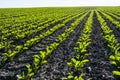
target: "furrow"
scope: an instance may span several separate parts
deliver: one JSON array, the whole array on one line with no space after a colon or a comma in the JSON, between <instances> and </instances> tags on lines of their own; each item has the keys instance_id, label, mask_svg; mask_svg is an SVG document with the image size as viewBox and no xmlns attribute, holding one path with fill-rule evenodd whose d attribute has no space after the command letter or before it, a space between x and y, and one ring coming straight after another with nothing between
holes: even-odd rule
<instances>
[{"instance_id":1,"label":"furrow","mask_svg":"<svg viewBox=\"0 0 120 80\"><path fill-rule=\"evenodd\" d=\"M70 61L71 58L75 56L75 52L73 48L74 48L75 44L78 40L78 38L81 34L82 29L83 31L84 26L83 26L87 19L89 15L89 13L79 24L76 28L72 34L71 32L71 35L66 39L68 40L66 40L59 46L57 50L54 51L48 59L47 58L48 63L41 67L39 71L37 73L32 79L33 80L37 80L42 79L47 80L51 79L52 80L59 80L63 77L66 77L72 69L67 66L69 65L66 65L68 61Z\"/></svg>"}]
</instances>

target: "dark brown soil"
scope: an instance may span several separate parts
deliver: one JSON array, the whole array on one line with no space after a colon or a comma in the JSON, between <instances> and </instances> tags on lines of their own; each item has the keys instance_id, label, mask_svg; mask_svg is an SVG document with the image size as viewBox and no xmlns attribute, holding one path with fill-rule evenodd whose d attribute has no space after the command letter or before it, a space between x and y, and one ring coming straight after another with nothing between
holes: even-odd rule
<instances>
[{"instance_id":1,"label":"dark brown soil","mask_svg":"<svg viewBox=\"0 0 120 80\"><path fill-rule=\"evenodd\" d=\"M73 48L75 47L75 45L79 38L84 27L84 23L85 23L89 15L86 15L88 16L83 19L85 20L82 20L75 30L67 39L67 40L60 45L57 50L54 51L50 57L49 59L48 57L48 63L46 65L42 66L38 72L32 79L33 80L40 80L38 79L45 80L61 80L61 78L66 77L67 77L68 73L71 73L69 72L73 71L73 69L69 67L68 68L67 62L70 61L71 58L75 56L75 52Z\"/></svg>"},{"instance_id":2,"label":"dark brown soil","mask_svg":"<svg viewBox=\"0 0 120 80\"><path fill-rule=\"evenodd\" d=\"M59 35L65 31L65 29L67 29L70 25L70 24L74 22L77 18L74 19L70 21L70 22L65 25L66 26L62 28L58 30L57 30L51 35L47 37L40 42L36 44L36 45L32 47L28 50L24 52L17 57L12 61L5 64L5 66L1 67L0 70L0 79L5 80L9 80L7 79L12 80L16 80L16 75L21 73L23 71L27 72L25 71L27 70L25 66L26 65L29 63L31 64L33 61L33 57L35 54L39 54L40 49L41 50L45 50L46 46L50 44L55 41L55 40L58 36Z\"/></svg>"},{"instance_id":3,"label":"dark brown soil","mask_svg":"<svg viewBox=\"0 0 120 80\"><path fill-rule=\"evenodd\" d=\"M107 47L107 43L106 40L103 39L103 35L102 32L103 34L101 27L100 29L100 25L97 19L96 14L94 14L93 20L93 24L92 31L93 29L91 36L92 41L90 42L92 42L90 46L88 46L88 49L87 49L90 54L91 52L91 56L88 57L90 61L89 63L85 65L84 69L81 71L87 74L86 75L85 78L84 76L85 80L86 80L90 78L92 78L92 80L120 80L118 79L117 78L113 76L112 71L112 70L116 68L110 64L109 56L112 54L111 50Z\"/></svg>"},{"instance_id":4,"label":"dark brown soil","mask_svg":"<svg viewBox=\"0 0 120 80\"><path fill-rule=\"evenodd\" d=\"M109 57L112 53L109 47L107 47L107 42L103 37L103 32L101 28L100 23L98 22L96 14L94 12L93 20L91 37L91 41L92 43L88 46L87 50L91 55L87 58L91 61L90 62L86 64L82 70L80 72L76 73L74 68L70 67L68 67L67 62L69 62L72 57L75 57L76 53L74 49L74 48L76 45L76 43L81 35L85 24L90 14L90 12L79 24L76 28L64 42L58 46L58 48L48 57L47 61L48 61L46 65L41 66L37 73L30 79L33 80L60 80L64 77L67 77L70 72L74 72L75 74L73 75L78 75L81 73L86 73L86 75L84 77L85 80L87 80L90 78L92 78L92 80L120 80L120 78L116 76L113 75L112 72L114 69L118 69L116 67L111 65L110 62ZM66 24L65 27L61 28L62 29L57 30L51 35L47 37L33 46L28 50L15 57L15 59L14 60L10 62L6 62L5 65L0 68L0 80L15 80L17 79L16 75L21 73L23 71L27 72L27 70L25 66L29 63L32 64L33 62L33 57L35 54L39 54L39 51L44 51L47 45L49 45L55 41L55 40L58 36L59 35L65 31L65 29L69 28L71 23L72 23L79 17L77 17ZM106 20L107 24L113 31L113 33L118 41L120 42L120 30L117 29L115 25L114 25L108 20L100 13L102 17ZM26 39L30 39L28 38L24 39L23 38L23 42L18 43L14 43L17 45L18 44L23 44ZM40 34L42 32L40 32L30 36L30 38ZM52 25L48 28L49 29L54 26ZM47 29L44 30L45 32Z\"/></svg>"}]
</instances>

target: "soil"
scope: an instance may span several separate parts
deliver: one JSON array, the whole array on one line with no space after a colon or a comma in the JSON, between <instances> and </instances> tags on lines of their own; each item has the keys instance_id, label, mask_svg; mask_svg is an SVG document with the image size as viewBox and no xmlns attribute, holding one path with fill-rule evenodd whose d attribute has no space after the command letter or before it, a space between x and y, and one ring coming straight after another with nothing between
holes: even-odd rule
<instances>
[{"instance_id":1,"label":"soil","mask_svg":"<svg viewBox=\"0 0 120 80\"><path fill-rule=\"evenodd\" d=\"M91 78L93 80L120 80L120 78L116 76L115 77L112 73L113 70L117 69L116 67L110 64L109 56L113 53L112 52L108 46L107 48L107 42L103 37L103 32L100 25L99 21L97 19L96 13L94 13L93 20L91 38L91 42L92 42L87 48L88 53L92 54L87 58L90 60L89 63L86 64L81 71L73 75L77 75L82 73L86 73L86 74L83 78L86 80L90 79ZM75 52L74 48L76 45L76 43L81 35L84 28L84 26L90 14L90 12L79 24L75 29L74 32L71 33L64 42L59 45L58 47L47 59L48 62L44 65L40 67L40 68L35 75L35 76L32 77L31 80L60 80L65 77L67 77L70 72L76 72L74 68L73 67L69 67L67 64L71 59L72 58L76 56L76 52ZM55 40L58 36L59 35L65 31L65 29L69 28L71 23L72 23L79 17L77 17L66 24L65 27L61 28L62 29L57 30L51 35L47 37L33 46L28 50L15 57L13 61L7 62L4 66L0 68L0 80L17 80L17 79L16 75L21 73L23 71L27 72L26 66L28 63L32 64L33 62L33 57L35 54L39 54L39 51L44 51L47 45L49 45L55 41ZM101 14L101 15L105 20L106 21L108 26L113 30L113 33L118 41L119 43L120 41L120 30L118 30L114 24L113 24L108 20ZM35 36L36 35L41 34L39 33L37 34L35 34L31 35L31 38ZM50 26L53 27L53 26L54 25ZM46 28L45 32L47 30ZM22 44L21 42L20 44Z\"/></svg>"},{"instance_id":2,"label":"soil","mask_svg":"<svg viewBox=\"0 0 120 80\"><path fill-rule=\"evenodd\" d=\"M74 22L77 18L74 19L70 21L70 22L66 24L66 26L58 30L57 30L51 35L47 37L40 42L35 45L28 50L24 52L18 56L12 61L5 64L6 65L1 68L0 69L0 80L16 80L16 78L17 80L16 75L22 73L20 72L25 71L26 72L27 71L26 66L29 62L31 64L33 61L33 55L38 54L39 54L39 51L42 50L44 51L47 45L48 45L55 41L55 40L58 36L59 35L65 31L65 29L66 29L71 26L69 25Z\"/></svg>"},{"instance_id":3,"label":"soil","mask_svg":"<svg viewBox=\"0 0 120 80\"><path fill-rule=\"evenodd\" d=\"M8 42L12 40L14 41L12 42L10 47L12 51L13 49L14 51L15 46L19 45L23 45L26 41L31 39L35 37L35 36L39 36L39 34L40 34L47 31L48 29L52 28L58 24L61 24L62 22L62 21L66 20L64 19L61 21L59 21L54 24L49 25L48 27L41 30L28 36L27 36L21 40L17 40L13 38L15 37L10 37L12 38L8 39ZM9 50L7 49L2 49L4 50L0 50L0 54L1 52L0 56L3 56L3 53L5 53ZM80 17L82 14L77 17L71 20L71 22ZM67 23L67 25L69 24L71 23ZM36 26L38 26L37 24ZM51 20L51 22L52 22L52 21ZM44 24L43 23L43 25L44 25ZM41 24L41 26L42 26L42 25ZM36 42L36 44L37 44L37 43Z\"/></svg>"},{"instance_id":4,"label":"soil","mask_svg":"<svg viewBox=\"0 0 120 80\"><path fill-rule=\"evenodd\" d=\"M106 13L106 14L110 16L115 20L120 21L120 18L119 19L110 14ZM118 15L114 14L115 15L119 17ZM113 13L112 12L112 14L113 14Z\"/></svg>"},{"instance_id":5,"label":"soil","mask_svg":"<svg viewBox=\"0 0 120 80\"><path fill-rule=\"evenodd\" d=\"M68 67L67 62L69 62L71 58L75 56L75 52L73 48L75 47L75 45L79 38L84 27L84 23L85 23L89 15L86 15L88 16L84 18L84 21L83 19L74 31L67 39L67 40L60 45L57 49L57 50L54 51L50 57L49 59L48 57L48 63L41 67L40 70L38 70L37 74L30 80L61 80L63 77L67 77L70 72L73 71L73 68Z\"/></svg>"},{"instance_id":6,"label":"soil","mask_svg":"<svg viewBox=\"0 0 120 80\"><path fill-rule=\"evenodd\" d=\"M92 78L92 80L120 80L120 78L115 77L112 73L112 70L116 69L116 67L111 65L110 62L109 57L112 53L111 51L107 46L107 42L103 39L103 35L102 32L103 34L101 27L100 28L100 23L98 22L96 14L94 14L93 19L93 24L94 22L92 29L93 30L91 36L92 41L90 42L92 42L90 46L89 45L87 49L88 51L88 52L92 55L87 58L91 61L89 63L85 65L84 70L83 68L82 72L87 74L85 75L84 79L86 80Z\"/></svg>"},{"instance_id":7,"label":"soil","mask_svg":"<svg viewBox=\"0 0 120 80\"><path fill-rule=\"evenodd\" d=\"M23 44L28 40L35 37L36 36L37 36L42 33L45 32L51 28L52 28L58 24L60 24L66 19L62 19L64 20L59 21L54 24L49 25L48 27L41 30L35 33L30 35L31 36L26 36L26 37L19 41L18 41L13 40L16 41L12 44L17 45ZM73 18L75 19L72 19L73 22L76 18ZM77 18L81 16L82 14L81 15L77 17ZM43 23L42 27L44 25ZM52 22L52 21L51 20L51 22Z\"/></svg>"},{"instance_id":8,"label":"soil","mask_svg":"<svg viewBox=\"0 0 120 80\"><path fill-rule=\"evenodd\" d=\"M112 31L113 29L113 35L114 33L115 37L118 41L120 44L120 29L117 29L116 25L115 25L110 21L102 14L100 12L100 14L102 17L107 23L107 24ZM113 18L113 17L112 16L112 18Z\"/></svg>"}]
</instances>

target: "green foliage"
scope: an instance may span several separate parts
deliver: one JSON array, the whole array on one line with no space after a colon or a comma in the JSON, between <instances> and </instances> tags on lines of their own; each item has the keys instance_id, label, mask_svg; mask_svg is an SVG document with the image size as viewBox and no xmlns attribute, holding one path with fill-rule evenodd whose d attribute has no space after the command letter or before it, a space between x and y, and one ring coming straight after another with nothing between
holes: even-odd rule
<instances>
[{"instance_id":1,"label":"green foliage","mask_svg":"<svg viewBox=\"0 0 120 80\"><path fill-rule=\"evenodd\" d=\"M67 63L68 66L73 66L76 70L78 73L82 68L82 66L83 68L85 64L89 62L89 60L85 58L91 54L88 54L86 48L91 44L90 39L91 41L90 36L92 29L92 18L94 13L93 12L92 10L90 16L88 19L85 25L85 28L83 29L82 36L81 34L79 41L75 44L77 44L77 47L74 48L77 54L75 58L72 58L70 62ZM67 80L83 80L82 76L84 76L82 74L78 76L77 74L77 76L73 76L73 74L69 74L71 75L68 75ZM74 24L71 25L74 26Z\"/></svg>"},{"instance_id":2,"label":"green foliage","mask_svg":"<svg viewBox=\"0 0 120 80\"><path fill-rule=\"evenodd\" d=\"M110 16L111 15L113 16L117 19L120 19L119 17L107 11L106 12L102 12L103 15L115 25L116 25L116 28L120 29L120 22L116 20ZM110 14L109 16L108 14L109 14ZM107 13L107 14L106 14L106 13Z\"/></svg>"},{"instance_id":3,"label":"green foliage","mask_svg":"<svg viewBox=\"0 0 120 80\"><path fill-rule=\"evenodd\" d=\"M24 72L23 71L21 75L17 75L18 79L16 80L27 80L34 75L34 71L33 73L32 68L30 64L26 65L28 72L26 76Z\"/></svg>"},{"instance_id":4,"label":"green foliage","mask_svg":"<svg viewBox=\"0 0 120 80\"><path fill-rule=\"evenodd\" d=\"M102 30L103 30L104 35L104 39L108 42L108 45L107 45L111 50L113 54L109 57L111 61L110 63L113 65L118 66L116 67L120 68L120 54L119 49L120 51L120 45L114 35L113 33L112 35L112 30L107 26L105 20L100 16L98 12L96 12L97 14L98 19L101 25ZM118 22L114 21L115 20L111 18L113 17L111 17L106 14L102 12L103 15L107 18L114 23L118 24ZM115 75L116 75L120 76L120 72L118 71L115 71L111 72ZM104 22L104 25L101 23Z\"/></svg>"},{"instance_id":5,"label":"green foliage","mask_svg":"<svg viewBox=\"0 0 120 80\"><path fill-rule=\"evenodd\" d=\"M115 75L120 76L120 71L113 71L112 73Z\"/></svg>"},{"instance_id":6,"label":"green foliage","mask_svg":"<svg viewBox=\"0 0 120 80\"><path fill-rule=\"evenodd\" d=\"M71 74L70 74L67 79L68 80L84 80L83 77L84 75L85 77L85 74L81 74L78 76L74 76Z\"/></svg>"},{"instance_id":7,"label":"green foliage","mask_svg":"<svg viewBox=\"0 0 120 80\"><path fill-rule=\"evenodd\" d=\"M70 66L74 66L77 71L80 71L83 66L88 62L90 61L88 59L80 60L82 61L77 60L74 58L73 58L70 60L72 61L67 63L69 67Z\"/></svg>"},{"instance_id":8,"label":"green foliage","mask_svg":"<svg viewBox=\"0 0 120 80\"><path fill-rule=\"evenodd\" d=\"M46 58L50 56L53 51L64 41L65 41L68 36L73 32L76 27L76 26L70 26L70 28L66 29L64 33L60 34L56 40L56 41L51 44L47 46L45 51L40 51L40 54L38 55L34 55L34 60L32 65L28 64L27 67L27 71L28 71L25 75L24 72L22 74L18 75L18 78L27 79L25 80L30 79L30 77L34 75L37 71L39 68L41 66L47 62L46 59ZM66 25L62 24L64 23L60 24L59 24L54 27L53 28L49 30L44 33L41 34L43 35L39 34L42 35L39 37L47 36L51 34L56 30ZM32 45L33 43L39 39L41 39L37 37L33 39L32 39L29 41L26 42L28 43L24 45L24 47L28 47ZM77 19L74 23L77 25L78 23L79 25L79 23L84 17ZM81 62L84 63L85 63L85 61ZM86 14L88 13L84 14L85 17Z\"/></svg>"}]
</instances>

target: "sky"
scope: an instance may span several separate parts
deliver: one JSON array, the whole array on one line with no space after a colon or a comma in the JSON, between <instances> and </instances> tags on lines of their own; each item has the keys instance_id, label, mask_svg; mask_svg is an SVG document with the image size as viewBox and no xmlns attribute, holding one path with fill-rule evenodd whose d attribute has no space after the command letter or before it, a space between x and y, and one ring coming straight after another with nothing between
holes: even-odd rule
<instances>
[{"instance_id":1,"label":"sky","mask_svg":"<svg viewBox=\"0 0 120 80\"><path fill-rule=\"evenodd\" d=\"M23 7L47 7L62 6L120 6L120 0L0 0L0 8L8 8Z\"/></svg>"}]
</instances>

